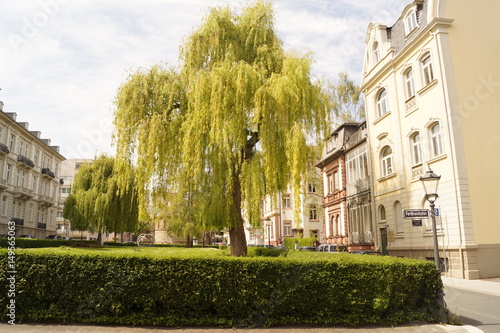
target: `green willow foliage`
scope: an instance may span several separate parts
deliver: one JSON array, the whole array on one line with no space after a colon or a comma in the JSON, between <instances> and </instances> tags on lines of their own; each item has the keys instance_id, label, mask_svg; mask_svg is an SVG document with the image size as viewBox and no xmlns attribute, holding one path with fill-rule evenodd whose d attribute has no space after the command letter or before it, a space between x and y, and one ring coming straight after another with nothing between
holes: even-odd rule
<instances>
[{"instance_id":1,"label":"green willow foliage","mask_svg":"<svg viewBox=\"0 0 500 333\"><path fill-rule=\"evenodd\" d=\"M138 187L141 201L141 216L147 216L150 199L163 198L155 202L167 206L166 197L176 196L181 199L169 199L171 210L168 217L187 207L196 211L189 214L183 213L184 221L212 228L229 228L233 255L243 255L246 251L243 229L243 210L249 222L255 225L259 224L260 201L263 196L285 189L288 183L300 184L307 168L307 160L310 155L307 143L312 138L320 139L326 133L330 107L325 85L311 77L311 55L285 51L274 27L274 15L271 2L257 1L237 14L228 7L213 8L204 19L202 25L186 39L181 51L179 68L169 68L159 65L133 72L117 93L115 117L115 138L120 172L125 175L132 159L136 159ZM300 200L297 191L296 202Z\"/></svg>"},{"instance_id":2,"label":"green willow foliage","mask_svg":"<svg viewBox=\"0 0 500 333\"><path fill-rule=\"evenodd\" d=\"M131 232L136 231L138 224L138 196L134 186L130 185L134 182L133 176L123 183L129 186L121 187L119 183L115 167L115 159L102 154L91 164L82 165L74 180L72 188L72 193L68 198L64 206L63 216L71 221L73 230L88 230L100 233L105 231L118 233L126 231Z\"/></svg>"}]
</instances>

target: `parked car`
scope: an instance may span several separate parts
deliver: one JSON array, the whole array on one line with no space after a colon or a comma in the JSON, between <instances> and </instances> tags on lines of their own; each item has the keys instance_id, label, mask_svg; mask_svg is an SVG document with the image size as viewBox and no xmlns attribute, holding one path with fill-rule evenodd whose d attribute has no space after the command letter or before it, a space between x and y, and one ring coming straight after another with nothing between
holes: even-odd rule
<instances>
[{"instance_id":1,"label":"parked car","mask_svg":"<svg viewBox=\"0 0 500 333\"><path fill-rule=\"evenodd\" d=\"M302 251L315 251L316 249L316 247L312 246L302 246L297 248L299 249L297 250Z\"/></svg>"},{"instance_id":2,"label":"parked car","mask_svg":"<svg viewBox=\"0 0 500 333\"><path fill-rule=\"evenodd\" d=\"M16 236L16 238L28 238L33 239L34 237L30 235L18 235L20 236Z\"/></svg>"},{"instance_id":3,"label":"parked car","mask_svg":"<svg viewBox=\"0 0 500 333\"><path fill-rule=\"evenodd\" d=\"M318 246L315 251L318 252L338 253L341 252L347 252L347 248L345 245L341 244L322 244Z\"/></svg>"},{"instance_id":4,"label":"parked car","mask_svg":"<svg viewBox=\"0 0 500 333\"><path fill-rule=\"evenodd\" d=\"M354 251L349 251L350 254L358 254L375 255L380 256L384 255L379 251L373 250L352 250Z\"/></svg>"},{"instance_id":5,"label":"parked car","mask_svg":"<svg viewBox=\"0 0 500 333\"><path fill-rule=\"evenodd\" d=\"M61 239L64 238L58 235L50 235L45 238L47 239Z\"/></svg>"}]
</instances>

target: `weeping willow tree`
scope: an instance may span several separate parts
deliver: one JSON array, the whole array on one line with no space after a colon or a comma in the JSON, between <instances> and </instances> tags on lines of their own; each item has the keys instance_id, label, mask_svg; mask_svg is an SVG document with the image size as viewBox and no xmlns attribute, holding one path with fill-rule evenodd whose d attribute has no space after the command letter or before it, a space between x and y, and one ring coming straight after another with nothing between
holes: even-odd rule
<instances>
[{"instance_id":1,"label":"weeping willow tree","mask_svg":"<svg viewBox=\"0 0 500 333\"><path fill-rule=\"evenodd\" d=\"M330 85L331 96L333 105L332 110L338 123L340 124L344 122L358 122L365 118L365 113L363 101L361 97L361 90L349 76L347 72L340 72L336 82Z\"/></svg>"},{"instance_id":2,"label":"weeping willow tree","mask_svg":"<svg viewBox=\"0 0 500 333\"><path fill-rule=\"evenodd\" d=\"M85 164L81 166L73 182L72 193L65 202L63 217L71 221L71 228L75 230L87 230L98 233L99 241L103 232L112 232L116 234L127 231L132 232L138 228L138 197L134 186L132 186L134 179L129 177L134 174L131 172L127 181L118 181L115 165L115 159L102 154L91 164ZM128 185L122 188L120 184Z\"/></svg>"},{"instance_id":3,"label":"weeping willow tree","mask_svg":"<svg viewBox=\"0 0 500 333\"><path fill-rule=\"evenodd\" d=\"M141 201L141 216L146 215L150 201L158 191L179 196L175 202L192 212L184 214L184 222L220 230L226 228L229 232L232 256L246 255L246 243L244 231L244 214L248 222L256 226L260 225L260 208L262 196L284 190L290 182L297 190L294 196L299 203L299 191L307 165L309 153L308 139L323 137L329 114L329 101L322 83L312 78L310 73L312 61L310 54L285 51L274 27L274 15L271 2L258 1L237 13L228 7L213 8L204 19L200 27L187 38L181 48L180 65L177 69L159 65L133 72L117 93L115 117L115 139L121 174L125 176L132 159L136 159L137 181ZM171 205L172 209L179 211L179 205ZM188 198L196 198L195 204Z\"/></svg>"}]
</instances>

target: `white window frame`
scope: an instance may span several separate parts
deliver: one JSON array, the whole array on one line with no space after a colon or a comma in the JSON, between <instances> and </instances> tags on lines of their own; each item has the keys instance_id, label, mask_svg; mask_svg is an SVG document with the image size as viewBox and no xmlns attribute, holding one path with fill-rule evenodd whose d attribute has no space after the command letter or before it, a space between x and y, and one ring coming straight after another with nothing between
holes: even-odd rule
<instances>
[{"instance_id":1,"label":"white window frame","mask_svg":"<svg viewBox=\"0 0 500 333\"><path fill-rule=\"evenodd\" d=\"M433 72L432 59L430 53L426 53L421 59L420 64L421 62L422 74L422 80L425 87L427 85L434 81L434 76Z\"/></svg>"},{"instance_id":2,"label":"white window frame","mask_svg":"<svg viewBox=\"0 0 500 333\"><path fill-rule=\"evenodd\" d=\"M291 195L289 194L284 194L282 197L282 202L283 208L290 208L292 207L291 202Z\"/></svg>"},{"instance_id":3,"label":"white window frame","mask_svg":"<svg viewBox=\"0 0 500 333\"><path fill-rule=\"evenodd\" d=\"M406 15L404 20L405 28L406 35L408 35L414 31L418 26L417 18L415 9L413 9Z\"/></svg>"},{"instance_id":4,"label":"white window frame","mask_svg":"<svg viewBox=\"0 0 500 333\"><path fill-rule=\"evenodd\" d=\"M414 77L413 70L411 67L405 71L404 74L406 97L407 100L415 96L415 92Z\"/></svg>"},{"instance_id":5,"label":"white window frame","mask_svg":"<svg viewBox=\"0 0 500 333\"><path fill-rule=\"evenodd\" d=\"M378 92L376 100L377 109L378 117L381 117L388 113L387 93L386 89L383 89Z\"/></svg>"},{"instance_id":6,"label":"white window frame","mask_svg":"<svg viewBox=\"0 0 500 333\"><path fill-rule=\"evenodd\" d=\"M292 225L291 221L284 221L284 236L292 236Z\"/></svg>"},{"instance_id":7,"label":"white window frame","mask_svg":"<svg viewBox=\"0 0 500 333\"><path fill-rule=\"evenodd\" d=\"M316 205L309 205L309 220L314 221L318 220L317 207Z\"/></svg>"},{"instance_id":8,"label":"white window frame","mask_svg":"<svg viewBox=\"0 0 500 333\"><path fill-rule=\"evenodd\" d=\"M437 123L434 123L429 126L429 130L431 149L432 157L436 157L440 156L444 154L443 139L442 141L441 127L439 122L435 122ZM437 128L437 132L433 130Z\"/></svg>"},{"instance_id":9,"label":"white window frame","mask_svg":"<svg viewBox=\"0 0 500 333\"><path fill-rule=\"evenodd\" d=\"M381 172L383 177L388 176L394 173L393 160L393 152L391 147L389 146L385 146L382 150L380 156L381 168ZM390 153L386 155L385 153L390 149Z\"/></svg>"},{"instance_id":10,"label":"white window frame","mask_svg":"<svg viewBox=\"0 0 500 333\"><path fill-rule=\"evenodd\" d=\"M418 165L422 163L422 159L421 138L420 132L415 132L410 138L411 149L412 153L412 157L413 165ZM417 140L418 137L418 142Z\"/></svg>"}]
</instances>

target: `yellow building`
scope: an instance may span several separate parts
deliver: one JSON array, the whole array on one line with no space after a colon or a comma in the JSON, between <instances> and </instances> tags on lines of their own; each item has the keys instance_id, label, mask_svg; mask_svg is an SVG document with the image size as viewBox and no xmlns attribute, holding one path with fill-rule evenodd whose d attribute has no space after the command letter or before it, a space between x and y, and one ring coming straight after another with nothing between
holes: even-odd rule
<instances>
[{"instance_id":1,"label":"yellow building","mask_svg":"<svg viewBox=\"0 0 500 333\"><path fill-rule=\"evenodd\" d=\"M392 255L433 259L433 241L430 219L422 219L422 227L403 217L403 209L428 207L420 177L430 168L441 177L436 205L440 212L437 217L440 257L448 276L470 279L484 278L500 276L500 223L496 204L500 203L500 103L500 67L497 62L500 51L500 23L496 14L500 13L500 2L495 0L478 2L462 0L417 0L406 6L397 22L390 27L372 22L368 27L362 89L365 95L366 113L373 169L374 222L378 231L378 246Z\"/></svg>"}]
</instances>

